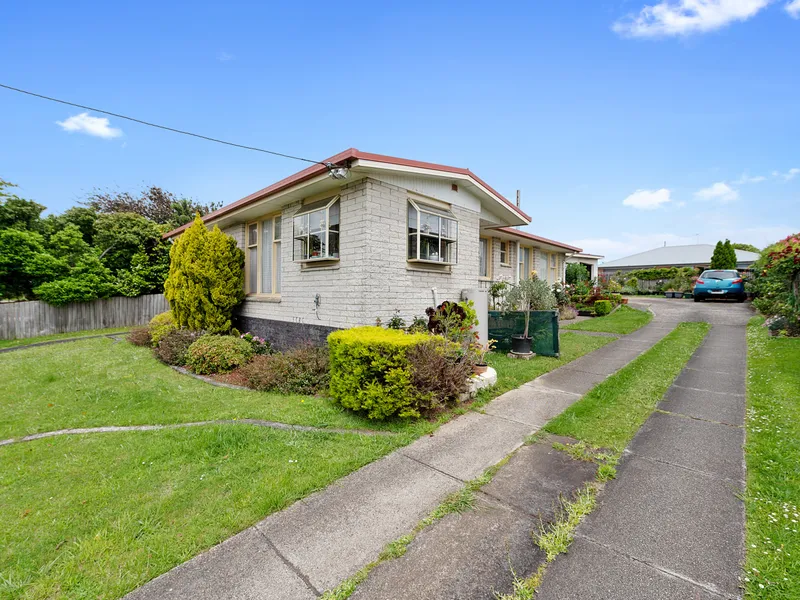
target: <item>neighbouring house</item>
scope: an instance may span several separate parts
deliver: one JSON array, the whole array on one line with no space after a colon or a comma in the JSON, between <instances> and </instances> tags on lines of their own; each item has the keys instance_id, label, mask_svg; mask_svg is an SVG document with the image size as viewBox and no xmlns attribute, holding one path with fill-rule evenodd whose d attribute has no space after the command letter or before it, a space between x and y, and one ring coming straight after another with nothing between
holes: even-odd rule
<instances>
[{"instance_id":1,"label":"neighbouring house","mask_svg":"<svg viewBox=\"0 0 800 600\"><path fill-rule=\"evenodd\" d=\"M589 273L589 279L592 280L597 279L599 274L598 267L599 260L605 257L601 255L595 255L582 252L577 252L567 256L566 263L572 263L583 264L587 269Z\"/></svg>"},{"instance_id":2,"label":"neighbouring house","mask_svg":"<svg viewBox=\"0 0 800 600\"><path fill-rule=\"evenodd\" d=\"M613 275L618 272L627 273L635 270L668 267L694 267L702 269L709 268L715 246L710 244L697 244L691 245L665 246L619 259L605 262L599 265L600 275ZM737 260L737 269L746 272L759 257L757 253L735 249Z\"/></svg>"},{"instance_id":3,"label":"neighbouring house","mask_svg":"<svg viewBox=\"0 0 800 600\"><path fill-rule=\"evenodd\" d=\"M513 282L536 274L551 283L563 280L567 254L582 250L513 228L530 224L530 217L469 170L363 152L351 148L203 217L207 226L216 225L234 238L245 253L245 300L238 312L238 328L262 335L281 348L302 341L320 342L334 329L375 323L377 317L386 322L397 312L408 322L415 316L423 316L426 308L448 300L460 300L464 289L488 289L494 280ZM175 238L189 224L165 234Z\"/></svg>"}]
</instances>

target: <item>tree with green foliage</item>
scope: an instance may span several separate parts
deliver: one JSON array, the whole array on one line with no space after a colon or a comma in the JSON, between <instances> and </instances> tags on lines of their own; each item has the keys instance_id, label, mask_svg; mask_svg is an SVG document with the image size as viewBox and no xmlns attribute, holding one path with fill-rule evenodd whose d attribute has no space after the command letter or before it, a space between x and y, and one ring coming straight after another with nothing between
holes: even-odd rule
<instances>
[{"instance_id":1,"label":"tree with green foliage","mask_svg":"<svg viewBox=\"0 0 800 600\"><path fill-rule=\"evenodd\" d=\"M41 222L40 215L43 210L45 210L45 206L32 201L21 198L14 194L10 194L6 190L17 186L0 178L0 229L12 228L29 231L41 231Z\"/></svg>"},{"instance_id":2,"label":"tree with green foliage","mask_svg":"<svg viewBox=\"0 0 800 600\"><path fill-rule=\"evenodd\" d=\"M171 228L177 227L191 221L195 213L206 214L220 207L216 202L204 205L187 198L179 198L174 194L156 186L149 186L136 195L126 192L116 192L96 190L89 195L86 205L99 213L134 213L142 216L156 223L167 225Z\"/></svg>"},{"instance_id":3,"label":"tree with green foliage","mask_svg":"<svg viewBox=\"0 0 800 600\"><path fill-rule=\"evenodd\" d=\"M573 285L580 282L584 282L589 280L589 272L586 266L581 263L569 263L566 265L565 276L565 280L567 284Z\"/></svg>"},{"instance_id":4,"label":"tree with green foliage","mask_svg":"<svg viewBox=\"0 0 800 600\"><path fill-rule=\"evenodd\" d=\"M743 243L732 243L733 250L739 250L751 252L759 254L761 250L751 244Z\"/></svg>"},{"instance_id":5,"label":"tree with green foliage","mask_svg":"<svg viewBox=\"0 0 800 600\"><path fill-rule=\"evenodd\" d=\"M198 213L192 225L175 241L170 252L170 267L164 290L176 323L181 327L212 332L224 333L230 331L233 309L244 299L244 254L232 237L225 235L216 225L211 232L205 226Z\"/></svg>"},{"instance_id":6,"label":"tree with green foliage","mask_svg":"<svg viewBox=\"0 0 800 600\"><path fill-rule=\"evenodd\" d=\"M735 252L729 240L726 239L725 242L718 241L712 255L710 267L712 269L735 269L737 262Z\"/></svg>"}]
</instances>

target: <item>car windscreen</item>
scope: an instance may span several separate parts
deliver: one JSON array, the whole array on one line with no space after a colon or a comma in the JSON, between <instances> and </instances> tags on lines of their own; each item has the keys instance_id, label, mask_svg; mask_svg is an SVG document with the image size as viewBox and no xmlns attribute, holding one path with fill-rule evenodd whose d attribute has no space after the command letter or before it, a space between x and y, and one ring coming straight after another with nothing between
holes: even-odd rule
<instances>
[{"instance_id":1,"label":"car windscreen","mask_svg":"<svg viewBox=\"0 0 800 600\"><path fill-rule=\"evenodd\" d=\"M740 277L737 271L719 270L710 270L705 272L701 275L701 279L717 279L721 280L730 279L735 279Z\"/></svg>"}]
</instances>

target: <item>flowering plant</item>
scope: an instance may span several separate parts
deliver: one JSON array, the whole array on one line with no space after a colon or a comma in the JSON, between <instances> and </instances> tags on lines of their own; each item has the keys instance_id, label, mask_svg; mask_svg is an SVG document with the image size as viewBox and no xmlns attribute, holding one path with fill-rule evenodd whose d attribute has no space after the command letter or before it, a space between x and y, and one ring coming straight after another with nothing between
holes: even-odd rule
<instances>
[{"instance_id":1,"label":"flowering plant","mask_svg":"<svg viewBox=\"0 0 800 600\"><path fill-rule=\"evenodd\" d=\"M262 355L271 353L271 344L265 339L248 332L240 335L240 338L250 343L255 354Z\"/></svg>"},{"instance_id":2,"label":"flowering plant","mask_svg":"<svg viewBox=\"0 0 800 600\"><path fill-rule=\"evenodd\" d=\"M486 365L486 357L489 352L495 348L497 340L493 339L489 339L484 345L477 342L473 343L470 347L472 351L474 363L477 365Z\"/></svg>"}]
</instances>

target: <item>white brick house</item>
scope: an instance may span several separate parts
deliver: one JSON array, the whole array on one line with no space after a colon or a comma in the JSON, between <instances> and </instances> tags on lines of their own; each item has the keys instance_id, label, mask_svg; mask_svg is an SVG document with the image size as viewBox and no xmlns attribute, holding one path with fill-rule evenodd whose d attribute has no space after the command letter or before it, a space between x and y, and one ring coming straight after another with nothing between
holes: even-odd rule
<instances>
[{"instance_id":1,"label":"white brick house","mask_svg":"<svg viewBox=\"0 0 800 600\"><path fill-rule=\"evenodd\" d=\"M514 282L536 270L540 278L553 282L563 280L567 254L581 249L512 228L529 224L531 218L468 170L361 152L352 148L205 216L206 225L216 225L236 239L246 256L246 299L239 311L240 328L261 334L282 347L304 339L319 341L333 329L374 323L378 316L385 322L398 310L407 322L438 302L460 299L462 289L487 288L494 279ZM330 170L343 167L344 179L335 179ZM187 225L165 234L168 238L179 235Z\"/></svg>"}]
</instances>

